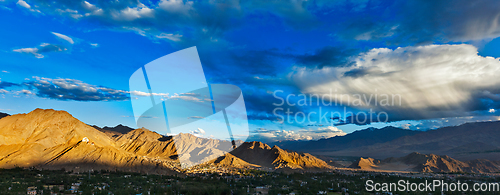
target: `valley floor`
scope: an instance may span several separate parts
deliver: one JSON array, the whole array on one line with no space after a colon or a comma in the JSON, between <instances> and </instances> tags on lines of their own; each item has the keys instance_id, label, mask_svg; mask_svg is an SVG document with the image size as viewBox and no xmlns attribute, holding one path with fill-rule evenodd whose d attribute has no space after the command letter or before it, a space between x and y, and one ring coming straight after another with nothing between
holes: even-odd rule
<instances>
[{"instance_id":1,"label":"valley floor","mask_svg":"<svg viewBox=\"0 0 500 195\"><path fill-rule=\"evenodd\" d=\"M25 194L31 192L41 194L160 194L294 194L374 194L378 192L368 192L366 187L368 179L381 184L403 180L418 183L436 179L451 183L458 180L469 183L478 182L499 182L500 176L491 174L447 174L433 173L373 172L359 171L352 169L340 169L330 172L308 173L297 173L287 174L275 172L268 172L253 170L237 170L238 174L219 174L215 173L193 174L181 177L158 175L150 175L135 173L99 171L79 173L56 170L45 170L17 168L13 169L0 169L0 189L3 194ZM441 194L440 190L433 192L398 192L398 194ZM469 192L466 194L495 194L499 192Z\"/></svg>"}]
</instances>

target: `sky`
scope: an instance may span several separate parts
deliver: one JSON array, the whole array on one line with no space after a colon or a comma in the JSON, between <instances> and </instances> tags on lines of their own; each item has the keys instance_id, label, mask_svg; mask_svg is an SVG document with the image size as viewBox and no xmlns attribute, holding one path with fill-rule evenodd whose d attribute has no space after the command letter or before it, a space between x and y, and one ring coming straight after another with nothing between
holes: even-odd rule
<instances>
[{"instance_id":1,"label":"sky","mask_svg":"<svg viewBox=\"0 0 500 195\"><path fill-rule=\"evenodd\" d=\"M190 1L172 0L150 1L120 0L111 1L11 0L0 0L0 43L0 112L12 114L27 113L37 108L64 110L87 124L102 126L114 126L121 124L136 128L140 117L134 114L132 100L145 96L128 85L131 76L147 64L169 54L195 46L207 84L230 84L241 88L248 125L249 140L267 141L298 140L312 140L344 135L361 129L391 126L414 130L426 130L472 122L500 120L500 76L500 1L427 1L423 0L397 1L368 0L316 1L287 0L279 1ZM212 135L193 123L185 131L208 137ZM187 99L189 94L169 94L159 91L158 96L164 99ZM179 76L167 84L172 86L189 81ZM192 71L188 66L181 71Z\"/></svg>"}]
</instances>

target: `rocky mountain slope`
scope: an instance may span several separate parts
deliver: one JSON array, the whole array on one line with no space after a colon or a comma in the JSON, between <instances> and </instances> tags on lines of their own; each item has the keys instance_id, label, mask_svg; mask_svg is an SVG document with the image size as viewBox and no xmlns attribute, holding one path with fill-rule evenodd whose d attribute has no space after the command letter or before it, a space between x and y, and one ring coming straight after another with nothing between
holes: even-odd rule
<instances>
[{"instance_id":1,"label":"rocky mountain slope","mask_svg":"<svg viewBox=\"0 0 500 195\"><path fill-rule=\"evenodd\" d=\"M373 145L379 143L383 143L397 139L406 136L410 136L422 133L421 131L406 130L390 126L379 129L370 128L353 132L344 136L339 136L333 137L326 139L322 139L315 141L286 141L271 143L281 147L292 150L315 152L324 151L336 151L343 150L347 149Z\"/></svg>"},{"instance_id":2,"label":"rocky mountain slope","mask_svg":"<svg viewBox=\"0 0 500 195\"><path fill-rule=\"evenodd\" d=\"M271 148L263 143L258 142L244 143L230 154L224 151L230 151L232 145L229 141L201 138L188 134L179 134L173 137L161 135L143 128L137 129L124 133L92 127L78 120L65 111L37 109L27 114L18 114L0 119L0 168L26 167L64 168L82 172L86 169L100 169L164 173L173 173L191 164L208 163L215 166L252 167L265 167L278 168L291 167L296 169L309 168L323 168L326 163L310 155L284 151L276 147Z\"/></svg>"},{"instance_id":3,"label":"rocky mountain slope","mask_svg":"<svg viewBox=\"0 0 500 195\"><path fill-rule=\"evenodd\" d=\"M495 161L500 160L500 140L496 138L500 137L500 120L493 122L484 122L468 123L457 126L444 127L439 129L420 132L391 127L379 129L369 129L358 131L339 137L293 144L276 144L283 148L310 153L315 155L334 156L368 156L374 158L382 159L390 157L401 157L413 152L417 152L429 154L447 155L459 160L464 161L476 159L486 159Z\"/></svg>"},{"instance_id":4,"label":"rocky mountain slope","mask_svg":"<svg viewBox=\"0 0 500 195\"><path fill-rule=\"evenodd\" d=\"M464 162L457 160L445 155L423 154L416 152L410 154L399 158L393 158L393 157L382 160L376 160L372 158L361 158L354 162L350 167L365 170L411 171L422 172L466 172L481 173L500 172L500 162L498 162L482 159L478 159L470 161L464 161Z\"/></svg>"},{"instance_id":5,"label":"rocky mountain slope","mask_svg":"<svg viewBox=\"0 0 500 195\"><path fill-rule=\"evenodd\" d=\"M139 156L133 153L127 152L120 148L115 141L105 134L85 124L73 117L68 113L63 111L47 110L38 109L26 114L20 114L7 117L0 120L0 168L11 168L15 166L26 167L36 166L54 168L62 167L72 169L83 167L89 167L93 168L129 170L133 171L146 169L153 167L155 172L164 173L172 172L173 162L159 162Z\"/></svg>"},{"instance_id":6,"label":"rocky mountain slope","mask_svg":"<svg viewBox=\"0 0 500 195\"><path fill-rule=\"evenodd\" d=\"M6 117L7 116L11 116L9 114L0 112L0 119Z\"/></svg>"},{"instance_id":7,"label":"rocky mountain slope","mask_svg":"<svg viewBox=\"0 0 500 195\"><path fill-rule=\"evenodd\" d=\"M247 166L256 166L266 168L270 168L277 169L281 168L296 169L316 169L331 168L326 162L307 153L300 153L288 151L282 149L277 146L270 147L270 146L261 142L254 142L246 142L223 158L220 162L215 162L216 165L223 165L229 161L222 161L226 158L231 159L237 158L249 164L244 164ZM234 164L236 163L232 160L228 162Z\"/></svg>"}]
</instances>

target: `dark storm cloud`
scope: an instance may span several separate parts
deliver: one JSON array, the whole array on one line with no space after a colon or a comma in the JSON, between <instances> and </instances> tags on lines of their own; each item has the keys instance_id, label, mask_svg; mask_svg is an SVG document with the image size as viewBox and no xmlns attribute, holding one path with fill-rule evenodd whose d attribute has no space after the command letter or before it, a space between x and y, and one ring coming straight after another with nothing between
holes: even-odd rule
<instances>
[{"instance_id":1,"label":"dark storm cloud","mask_svg":"<svg viewBox=\"0 0 500 195\"><path fill-rule=\"evenodd\" d=\"M365 6L357 10L347 9L345 5L334 8L342 14L348 14L346 22L340 25L341 30L337 34L344 39L365 40L379 41L384 40L391 44L422 44L436 42L443 42L466 41L487 39L491 39L500 36L500 1L471 1L463 0L453 1L411 0L409 1L368 1Z\"/></svg>"}]
</instances>

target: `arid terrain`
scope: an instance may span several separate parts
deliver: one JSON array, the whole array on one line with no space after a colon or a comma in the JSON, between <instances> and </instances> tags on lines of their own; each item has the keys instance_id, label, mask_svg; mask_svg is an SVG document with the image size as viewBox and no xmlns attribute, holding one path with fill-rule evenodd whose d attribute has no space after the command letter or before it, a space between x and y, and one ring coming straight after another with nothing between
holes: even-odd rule
<instances>
[{"instance_id":1,"label":"arid terrain","mask_svg":"<svg viewBox=\"0 0 500 195\"><path fill-rule=\"evenodd\" d=\"M252 142L244 143L231 153L227 153L232 146L231 142L221 140L200 138L190 134L179 134L174 137L161 135L152 131L142 128L131 130L123 126L112 128L101 128L89 126L63 111L37 109L27 114L18 114L0 119L0 168L26 167L63 168L70 170L102 169L147 172L165 174L170 174L178 171L184 167L182 163L205 164L223 167L243 167L264 168L272 170L281 169L327 169L332 168L323 161L311 155L285 151L276 146L272 147L260 142ZM123 131L113 131L119 128Z\"/></svg>"},{"instance_id":2,"label":"arid terrain","mask_svg":"<svg viewBox=\"0 0 500 195\"><path fill-rule=\"evenodd\" d=\"M37 109L27 114L7 115L0 119L0 168L27 167L74 170L82 171L96 169L130 171L163 174L175 174L187 168L210 167L214 169L257 169L269 171L314 171L331 170L337 168L347 168L371 171L443 172L458 172L491 173L500 171L500 163L496 161L498 152L493 146L500 144L495 140L497 122L468 124L425 132L402 130L391 127L354 132L345 136L307 142L286 142L271 146L261 142L245 142L238 140L239 147L231 151L232 144L228 141L196 137L190 134L179 134L175 136L165 136L144 128L134 129L121 125L114 127L104 127L90 126L80 121L64 111ZM490 155L491 159L458 160L447 155L425 154L407 151L432 151L438 153L450 153L463 157L466 153L471 156ZM317 157L308 153L301 153L283 149L277 145L290 148L303 146L302 150L310 150L315 154L322 154ZM479 128L486 135L479 138L474 135L466 136L472 127ZM359 156L354 160L345 160L336 156ZM334 150L342 146L347 149L341 150ZM486 141L490 141L488 146L484 146ZM435 142L442 140L444 144ZM477 140L471 143L471 139Z\"/></svg>"}]
</instances>

